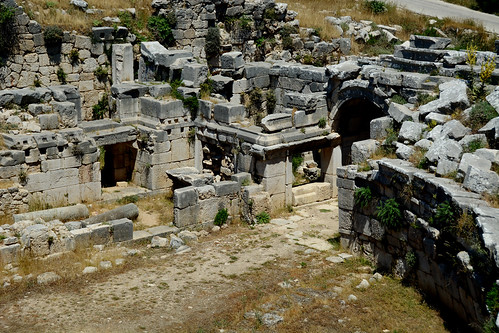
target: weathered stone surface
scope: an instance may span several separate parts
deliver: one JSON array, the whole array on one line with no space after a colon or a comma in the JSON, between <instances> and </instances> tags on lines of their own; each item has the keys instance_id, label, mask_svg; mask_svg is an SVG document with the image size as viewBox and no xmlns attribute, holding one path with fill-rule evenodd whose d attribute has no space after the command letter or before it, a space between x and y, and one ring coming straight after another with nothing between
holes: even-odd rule
<instances>
[{"instance_id":1,"label":"weathered stone surface","mask_svg":"<svg viewBox=\"0 0 499 333\"><path fill-rule=\"evenodd\" d=\"M410 121L404 121L399 132L399 140L404 141L406 140L412 143L419 141L422 137L423 130L427 127L425 124L417 123Z\"/></svg>"},{"instance_id":2,"label":"weathered stone surface","mask_svg":"<svg viewBox=\"0 0 499 333\"><path fill-rule=\"evenodd\" d=\"M464 187L472 191L479 193L487 192L490 193L494 193L499 187L499 176L496 172L492 171L488 171L477 168L472 165L470 165L466 174L463 184Z\"/></svg>"},{"instance_id":3,"label":"weathered stone surface","mask_svg":"<svg viewBox=\"0 0 499 333\"><path fill-rule=\"evenodd\" d=\"M93 216L81 222L85 225L90 225L100 223L107 222L120 219L125 218L132 220L134 220L138 217L139 213L138 207L135 204L131 203L126 205L118 207L114 209L95 216Z\"/></svg>"},{"instance_id":4,"label":"weathered stone surface","mask_svg":"<svg viewBox=\"0 0 499 333\"><path fill-rule=\"evenodd\" d=\"M499 87L496 87L493 92L490 93L486 98L487 101L495 108L498 113L499 111Z\"/></svg>"},{"instance_id":5,"label":"weathered stone surface","mask_svg":"<svg viewBox=\"0 0 499 333\"><path fill-rule=\"evenodd\" d=\"M215 120L224 123L229 124L236 121L242 121L244 117L245 113L245 108L243 105L237 104L225 103L215 104L213 115Z\"/></svg>"},{"instance_id":6,"label":"weathered stone surface","mask_svg":"<svg viewBox=\"0 0 499 333\"><path fill-rule=\"evenodd\" d=\"M463 174L467 173L468 169L470 165L474 167L485 171L489 171L491 167L492 163L488 160L482 157L469 153L464 153L459 164L459 171L463 173Z\"/></svg>"},{"instance_id":7,"label":"weathered stone surface","mask_svg":"<svg viewBox=\"0 0 499 333\"><path fill-rule=\"evenodd\" d=\"M351 154L352 163L360 163L364 161L370 157L376 150L379 143L375 140L369 139L367 140L359 141L352 143Z\"/></svg>"},{"instance_id":8,"label":"weathered stone surface","mask_svg":"<svg viewBox=\"0 0 499 333\"><path fill-rule=\"evenodd\" d=\"M68 128L76 127L78 122L78 116L75 104L71 102L52 102L54 112L58 113L60 118L61 126Z\"/></svg>"},{"instance_id":9,"label":"weathered stone surface","mask_svg":"<svg viewBox=\"0 0 499 333\"><path fill-rule=\"evenodd\" d=\"M221 64L221 68L226 69L238 69L244 66L244 61L243 56L241 52L228 52L223 54L220 58Z\"/></svg>"},{"instance_id":10,"label":"weathered stone surface","mask_svg":"<svg viewBox=\"0 0 499 333\"><path fill-rule=\"evenodd\" d=\"M499 116L495 118L491 119L487 124L477 132L482 133L495 140L499 139Z\"/></svg>"},{"instance_id":11,"label":"weathered stone surface","mask_svg":"<svg viewBox=\"0 0 499 333\"><path fill-rule=\"evenodd\" d=\"M292 115L285 113L276 113L267 116L262 119L261 125L266 132L274 132L293 127L292 126Z\"/></svg>"},{"instance_id":12,"label":"weathered stone surface","mask_svg":"<svg viewBox=\"0 0 499 333\"><path fill-rule=\"evenodd\" d=\"M120 242L129 240L133 239L133 222L126 218L125 218L117 220L109 221L109 223L111 226L113 241L114 242Z\"/></svg>"},{"instance_id":13,"label":"weathered stone surface","mask_svg":"<svg viewBox=\"0 0 499 333\"><path fill-rule=\"evenodd\" d=\"M441 175L443 176L448 175L457 171L458 167L459 164L457 162L446 160L448 159L440 159L438 162L436 172L437 175Z\"/></svg>"},{"instance_id":14,"label":"weathered stone surface","mask_svg":"<svg viewBox=\"0 0 499 333\"><path fill-rule=\"evenodd\" d=\"M173 197L174 207L181 209L185 208L189 206L194 205L197 203L198 198L198 194L195 188L191 186L187 187L181 188L175 190L174 193Z\"/></svg>"},{"instance_id":15,"label":"weathered stone surface","mask_svg":"<svg viewBox=\"0 0 499 333\"><path fill-rule=\"evenodd\" d=\"M462 148L456 141L449 139L443 139L438 141L433 144L425 155L425 156L430 162L435 163L440 159L446 159L452 161L458 161L461 156L462 152Z\"/></svg>"},{"instance_id":16,"label":"weathered stone surface","mask_svg":"<svg viewBox=\"0 0 499 333\"><path fill-rule=\"evenodd\" d=\"M370 122L370 139L374 139L377 140L381 139L386 138L388 129L393 127L393 119L390 117L384 116L386 117L382 117L374 119Z\"/></svg>"},{"instance_id":17,"label":"weathered stone surface","mask_svg":"<svg viewBox=\"0 0 499 333\"><path fill-rule=\"evenodd\" d=\"M439 99L430 102L420 107L419 110L423 116L432 112L438 113L451 114L457 108L465 109L469 107L470 103L467 96L467 86L465 82L460 80L455 80L446 82L439 85L440 93Z\"/></svg>"},{"instance_id":18,"label":"weathered stone surface","mask_svg":"<svg viewBox=\"0 0 499 333\"><path fill-rule=\"evenodd\" d=\"M50 209L19 214L14 214L13 216L14 222L25 220L34 220L40 218L46 221L56 220L65 221L78 220L83 218L87 218L89 214L88 208L82 204L76 204L78 205Z\"/></svg>"},{"instance_id":19,"label":"weathered stone surface","mask_svg":"<svg viewBox=\"0 0 499 333\"><path fill-rule=\"evenodd\" d=\"M442 136L446 136L451 139L459 140L463 138L467 134L471 133L471 129L467 127L465 127L462 123L457 120L452 120L448 122L447 122L443 125L441 134Z\"/></svg>"},{"instance_id":20,"label":"weathered stone surface","mask_svg":"<svg viewBox=\"0 0 499 333\"><path fill-rule=\"evenodd\" d=\"M59 275L54 272L45 272L47 273L43 273L37 276L37 283L41 285L48 284L55 282L61 279L61 278Z\"/></svg>"},{"instance_id":21,"label":"weathered stone surface","mask_svg":"<svg viewBox=\"0 0 499 333\"><path fill-rule=\"evenodd\" d=\"M391 102L388 111L389 114L396 122L401 123L408 120L412 120L412 116L413 112L403 105Z\"/></svg>"},{"instance_id":22,"label":"weathered stone surface","mask_svg":"<svg viewBox=\"0 0 499 333\"><path fill-rule=\"evenodd\" d=\"M396 144L397 150L396 148L396 153L397 157L406 160L408 160L410 156L414 153L414 149L411 147L404 144L400 143L397 142Z\"/></svg>"},{"instance_id":23,"label":"weathered stone surface","mask_svg":"<svg viewBox=\"0 0 499 333\"><path fill-rule=\"evenodd\" d=\"M440 49L445 49L451 42L451 38L433 37L418 35L411 35L410 38L410 46L413 47L417 48Z\"/></svg>"}]
</instances>

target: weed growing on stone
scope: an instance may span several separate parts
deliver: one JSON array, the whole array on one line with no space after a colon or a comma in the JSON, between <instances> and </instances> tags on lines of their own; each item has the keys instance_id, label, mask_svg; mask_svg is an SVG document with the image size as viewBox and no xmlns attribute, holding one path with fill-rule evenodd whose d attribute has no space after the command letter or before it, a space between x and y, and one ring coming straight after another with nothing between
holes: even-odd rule
<instances>
[{"instance_id":1,"label":"weed growing on stone","mask_svg":"<svg viewBox=\"0 0 499 333\"><path fill-rule=\"evenodd\" d=\"M60 27L56 26L50 26L45 29L43 36L44 36L45 45L50 46L57 46L61 44L62 43L63 35L63 31Z\"/></svg>"},{"instance_id":2,"label":"weed growing on stone","mask_svg":"<svg viewBox=\"0 0 499 333\"><path fill-rule=\"evenodd\" d=\"M368 206L371 202L373 198L371 190L369 187L360 187L355 190L354 195L355 204L361 208L362 209L363 209Z\"/></svg>"},{"instance_id":3,"label":"weed growing on stone","mask_svg":"<svg viewBox=\"0 0 499 333\"><path fill-rule=\"evenodd\" d=\"M68 57L71 63L74 64L78 63L80 61L79 52L77 49L72 49L69 54Z\"/></svg>"},{"instance_id":4,"label":"weed growing on stone","mask_svg":"<svg viewBox=\"0 0 499 333\"><path fill-rule=\"evenodd\" d=\"M259 224L266 224L270 222L270 216L267 212L263 211L261 212L255 217L258 225Z\"/></svg>"},{"instance_id":5,"label":"weed growing on stone","mask_svg":"<svg viewBox=\"0 0 499 333\"><path fill-rule=\"evenodd\" d=\"M465 153L472 153L479 149L488 147L487 146L487 144L483 141L479 139L475 139L477 140L473 140L470 142L468 144L463 150Z\"/></svg>"},{"instance_id":6,"label":"weed growing on stone","mask_svg":"<svg viewBox=\"0 0 499 333\"><path fill-rule=\"evenodd\" d=\"M429 103L430 102L435 100L438 99L438 96L432 94L424 93L418 93L417 97L417 101L416 106L418 107Z\"/></svg>"},{"instance_id":7,"label":"weed growing on stone","mask_svg":"<svg viewBox=\"0 0 499 333\"><path fill-rule=\"evenodd\" d=\"M67 75L64 70L60 67L59 67L56 74L58 79L61 84L66 84L67 82Z\"/></svg>"},{"instance_id":8,"label":"weed growing on stone","mask_svg":"<svg viewBox=\"0 0 499 333\"><path fill-rule=\"evenodd\" d=\"M400 95L397 94L391 97L391 101L398 104L403 104L401 105L407 104L407 100L403 97Z\"/></svg>"},{"instance_id":9,"label":"weed growing on stone","mask_svg":"<svg viewBox=\"0 0 499 333\"><path fill-rule=\"evenodd\" d=\"M105 114L110 112L109 111L108 95L104 94L99 100L97 104L92 107L92 116L93 120L102 119L103 119Z\"/></svg>"},{"instance_id":10,"label":"weed growing on stone","mask_svg":"<svg viewBox=\"0 0 499 333\"><path fill-rule=\"evenodd\" d=\"M221 226L227 222L228 217L228 213L227 209L223 208L225 209L220 209L217 213L214 220L214 225L217 226Z\"/></svg>"},{"instance_id":11,"label":"weed growing on stone","mask_svg":"<svg viewBox=\"0 0 499 333\"><path fill-rule=\"evenodd\" d=\"M320 117L318 124L319 128L325 128L327 124L327 122L326 118L322 117L321 119Z\"/></svg>"},{"instance_id":12,"label":"weed growing on stone","mask_svg":"<svg viewBox=\"0 0 499 333\"><path fill-rule=\"evenodd\" d=\"M162 44L166 46L171 46L175 45L175 40L173 36L172 29L176 24L176 20L174 12L170 12L167 16L151 16L148 20L147 26L150 31L154 37L154 39L158 41Z\"/></svg>"},{"instance_id":13,"label":"weed growing on stone","mask_svg":"<svg viewBox=\"0 0 499 333\"><path fill-rule=\"evenodd\" d=\"M444 201L438 205L436 211L435 216L431 217L429 221L431 225L439 229L447 227L453 222L457 214L456 214L455 210L448 201Z\"/></svg>"},{"instance_id":14,"label":"weed growing on stone","mask_svg":"<svg viewBox=\"0 0 499 333\"><path fill-rule=\"evenodd\" d=\"M108 69L104 67L99 65L94 72L94 74L98 80L102 82L107 80L108 76Z\"/></svg>"},{"instance_id":15,"label":"weed growing on stone","mask_svg":"<svg viewBox=\"0 0 499 333\"><path fill-rule=\"evenodd\" d=\"M494 118L498 116L497 112L491 104L484 100L485 101L480 101L475 104L469 114L469 119L464 123L469 127L475 132L485 125L489 121Z\"/></svg>"},{"instance_id":16,"label":"weed growing on stone","mask_svg":"<svg viewBox=\"0 0 499 333\"><path fill-rule=\"evenodd\" d=\"M377 208L376 212L376 216L379 221L385 226L392 229L398 230L402 225L403 220L402 219L402 213L400 209L399 205L394 198L392 198L380 202Z\"/></svg>"}]
</instances>

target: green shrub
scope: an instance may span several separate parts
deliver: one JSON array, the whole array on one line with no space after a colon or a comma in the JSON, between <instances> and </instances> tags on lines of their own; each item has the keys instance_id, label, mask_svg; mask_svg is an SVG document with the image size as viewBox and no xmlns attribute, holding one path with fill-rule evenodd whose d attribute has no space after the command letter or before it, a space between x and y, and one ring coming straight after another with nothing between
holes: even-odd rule
<instances>
[{"instance_id":1,"label":"green shrub","mask_svg":"<svg viewBox=\"0 0 499 333\"><path fill-rule=\"evenodd\" d=\"M79 52L77 49L72 49L69 54L68 57L71 63L74 64L79 62L80 61Z\"/></svg>"},{"instance_id":2,"label":"green shrub","mask_svg":"<svg viewBox=\"0 0 499 333\"><path fill-rule=\"evenodd\" d=\"M448 201L444 201L437 206L436 212L434 216L430 218L430 224L437 228L441 228L450 226L450 224L454 222L455 218L457 218L457 215L454 209Z\"/></svg>"},{"instance_id":3,"label":"green shrub","mask_svg":"<svg viewBox=\"0 0 499 333\"><path fill-rule=\"evenodd\" d=\"M200 94L201 98L205 98L210 96L213 90L213 81L210 79L208 79L200 85Z\"/></svg>"},{"instance_id":4,"label":"green shrub","mask_svg":"<svg viewBox=\"0 0 499 333\"><path fill-rule=\"evenodd\" d=\"M62 42L63 37L63 33L62 29L57 26L50 26L45 29L44 33L44 37L45 45L50 46L57 46L61 44Z\"/></svg>"},{"instance_id":5,"label":"green shrub","mask_svg":"<svg viewBox=\"0 0 499 333\"><path fill-rule=\"evenodd\" d=\"M63 84L66 84L67 82L67 75L61 67L59 67L56 74L59 81L60 82Z\"/></svg>"},{"instance_id":6,"label":"green shrub","mask_svg":"<svg viewBox=\"0 0 499 333\"><path fill-rule=\"evenodd\" d=\"M183 103L184 107L185 107L190 111L191 117L192 120L196 119L199 107L199 102L197 97L195 96L191 96L193 97L182 98Z\"/></svg>"},{"instance_id":7,"label":"green shrub","mask_svg":"<svg viewBox=\"0 0 499 333\"><path fill-rule=\"evenodd\" d=\"M15 25L15 9L7 7L4 3L0 3L0 57L6 56L10 53L17 42L17 35Z\"/></svg>"},{"instance_id":8,"label":"green shrub","mask_svg":"<svg viewBox=\"0 0 499 333\"><path fill-rule=\"evenodd\" d=\"M266 224L270 222L270 216L267 212L263 211L261 212L255 217L258 225L259 224Z\"/></svg>"},{"instance_id":9,"label":"green shrub","mask_svg":"<svg viewBox=\"0 0 499 333\"><path fill-rule=\"evenodd\" d=\"M434 95L431 95L427 93L419 93L417 96L417 101L416 106L419 106L424 105L428 103L437 99L438 99L438 97Z\"/></svg>"},{"instance_id":10,"label":"green shrub","mask_svg":"<svg viewBox=\"0 0 499 333\"><path fill-rule=\"evenodd\" d=\"M323 117L319 119L318 126L320 128L325 128L327 124L327 122L326 118Z\"/></svg>"},{"instance_id":11,"label":"green shrub","mask_svg":"<svg viewBox=\"0 0 499 333\"><path fill-rule=\"evenodd\" d=\"M264 19L268 19L269 20L274 21L278 19L278 16L275 10L275 8L267 8L264 12Z\"/></svg>"},{"instance_id":12,"label":"green shrub","mask_svg":"<svg viewBox=\"0 0 499 333\"><path fill-rule=\"evenodd\" d=\"M385 2L377 0L367 0L364 2L364 6L370 11L374 14L380 14L386 11L387 11L387 7L385 3Z\"/></svg>"},{"instance_id":13,"label":"green shrub","mask_svg":"<svg viewBox=\"0 0 499 333\"><path fill-rule=\"evenodd\" d=\"M391 101L398 104L403 104L401 105L407 104L407 100L403 97L402 96L397 94L398 95L395 95L391 97Z\"/></svg>"},{"instance_id":14,"label":"green shrub","mask_svg":"<svg viewBox=\"0 0 499 333\"><path fill-rule=\"evenodd\" d=\"M304 159L302 155L303 154L297 154L292 156L292 169L293 173L296 172L297 168L303 163Z\"/></svg>"},{"instance_id":15,"label":"green shrub","mask_svg":"<svg viewBox=\"0 0 499 333\"><path fill-rule=\"evenodd\" d=\"M470 110L469 118L465 125L469 126L474 132L478 130L485 125L489 121L494 118L498 116L497 112L492 105L491 105L486 101L479 101L473 106L471 112Z\"/></svg>"},{"instance_id":16,"label":"green shrub","mask_svg":"<svg viewBox=\"0 0 499 333\"><path fill-rule=\"evenodd\" d=\"M411 269L415 268L417 264L417 258L414 251L411 250L406 253L405 258L406 265Z\"/></svg>"},{"instance_id":17,"label":"green shrub","mask_svg":"<svg viewBox=\"0 0 499 333\"><path fill-rule=\"evenodd\" d=\"M138 195L129 195L131 196L126 196L122 198L117 200L118 203L123 205L126 204L132 203L136 203L139 199Z\"/></svg>"},{"instance_id":18,"label":"green shrub","mask_svg":"<svg viewBox=\"0 0 499 333\"><path fill-rule=\"evenodd\" d=\"M217 226L221 226L227 222L228 217L228 213L227 209L223 208L225 209L220 209L217 213L214 220L214 225Z\"/></svg>"},{"instance_id":19,"label":"green shrub","mask_svg":"<svg viewBox=\"0 0 499 333\"><path fill-rule=\"evenodd\" d=\"M94 72L94 74L99 81L103 81L107 80L108 76L108 69L99 65Z\"/></svg>"},{"instance_id":20,"label":"green shrub","mask_svg":"<svg viewBox=\"0 0 499 333\"><path fill-rule=\"evenodd\" d=\"M402 213L396 200L392 198L381 202L380 203L377 208L376 216L379 221L385 226L397 230L402 226Z\"/></svg>"},{"instance_id":21,"label":"green shrub","mask_svg":"<svg viewBox=\"0 0 499 333\"><path fill-rule=\"evenodd\" d=\"M276 104L276 98L274 90L271 89L267 91L266 96L266 106L267 112L268 114L272 114L274 112Z\"/></svg>"},{"instance_id":22,"label":"green shrub","mask_svg":"<svg viewBox=\"0 0 499 333\"><path fill-rule=\"evenodd\" d=\"M92 116L93 120L102 119L103 119L106 112L109 112L109 108L108 95L104 94L97 104L95 104L92 108Z\"/></svg>"},{"instance_id":23,"label":"green shrub","mask_svg":"<svg viewBox=\"0 0 499 333\"><path fill-rule=\"evenodd\" d=\"M289 50L293 49L293 41L290 35L292 34L296 34L298 33L298 29L294 26L289 25L285 24L282 28L280 32L282 39L282 43L283 49Z\"/></svg>"},{"instance_id":24,"label":"green shrub","mask_svg":"<svg viewBox=\"0 0 499 333\"><path fill-rule=\"evenodd\" d=\"M494 318L496 318L495 317L499 311L499 287L497 283L494 283L494 284L487 294L486 297L486 304L490 313L491 313Z\"/></svg>"},{"instance_id":25,"label":"green shrub","mask_svg":"<svg viewBox=\"0 0 499 333\"><path fill-rule=\"evenodd\" d=\"M487 145L483 141L479 139L475 139L475 140L470 141L466 147L464 147L463 151L466 153L472 153L479 149L484 148L486 148Z\"/></svg>"},{"instance_id":26,"label":"green shrub","mask_svg":"<svg viewBox=\"0 0 499 333\"><path fill-rule=\"evenodd\" d=\"M165 16L152 16L149 18L147 26L153 35L155 39L165 46L171 46L175 45L175 40L172 32L172 28L175 28L176 22L175 14L172 11L169 15Z\"/></svg>"},{"instance_id":27,"label":"green shrub","mask_svg":"<svg viewBox=\"0 0 499 333\"><path fill-rule=\"evenodd\" d=\"M205 47L205 51L207 56L214 56L219 54L221 46L220 33L219 28L217 27L209 27L207 33Z\"/></svg>"},{"instance_id":28,"label":"green shrub","mask_svg":"<svg viewBox=\"0 0 499 333\"><path fill-rule=\"evenodd\" d=\"M354 193L354 197L355 205L359 206L362 210L363 209L368 206L371 202L373 198L370 187L361 187L356 189Z\"/></svg>"}]
</instances>

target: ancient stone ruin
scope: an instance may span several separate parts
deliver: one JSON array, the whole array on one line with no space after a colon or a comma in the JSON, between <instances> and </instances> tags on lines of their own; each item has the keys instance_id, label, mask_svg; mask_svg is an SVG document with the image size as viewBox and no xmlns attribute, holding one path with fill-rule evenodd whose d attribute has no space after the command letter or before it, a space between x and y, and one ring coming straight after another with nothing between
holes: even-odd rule
<instances>
[{"instance_id":1,"label":"ancient stone ruin","mask_svg":"<svg viewBox=\"0 0 499 333\"><path fill-rule=\"evenodd\" d=\"M407 278L467 322L483 322L488 314L484 306L485 289L496 281L499 264L499 211L483 200L483 194L496 195L499 188L499 120L497 116L479 128L470 128L463 119L475 112L463 78L480 74L481 67L467 64L467 51L448 50L451 39L413 35L407 42L396 46L394 54L375 57L350 56L351 38L364 41L382 33L397 42L397 27L365 25L345 18L328 17L333 25L349 24L347 37L322 42L312 29L300 28L294 12L273 1L213 1L153 0L152 5L158 16L174 14L176 23L173 33L175 47L166 47L157 41L140 42L124 27L93 27L91 37L64 32L60 46L47 45L40 26L12 1L1 1L15 10L15 26L19 33L19 46L0 69L0 102L3 148L0 152L0 178L5 185L0 191L1 215L14 215L14 223L1 226L0 262L13 263L26 251L42 256L93 244L130 241L174 234L181 230L213 226L214 218L222 208L252 224L257 214L338 197L340 212L340 231L343 247L370 257L380 268ZM132 220L139 214L133 204L90 218L85 204L101 200L103 188L116 186L119 181L147 189L148 194L172 191L174 206L173 225L134 232ZM469 239L435 222L446 205L455 220L464 213L472 219ZM384 223L376 203L392 199L397 202L397 226ZM486 99L495 111L499 111L498 69L492 70ZM71 206L26 214L31 201ZM262 47L254 41L266 35L277 35L275 47ZM305 55L324 61L321 66L304 65L294 60ZM499 59L493 52L476 52L479 64L495 57L495 65ZM391 159L371 159L381 148L391 152ZM363 203L359 189L369 189L369 200ZM433 101L422 103L420 96L434 96ZM288 26L294 33L283 35L283 28ZM455 116L456 110L463 110L462 118ZM232 24L219 24L230 17Z\"/></svg>"}]
</instances>

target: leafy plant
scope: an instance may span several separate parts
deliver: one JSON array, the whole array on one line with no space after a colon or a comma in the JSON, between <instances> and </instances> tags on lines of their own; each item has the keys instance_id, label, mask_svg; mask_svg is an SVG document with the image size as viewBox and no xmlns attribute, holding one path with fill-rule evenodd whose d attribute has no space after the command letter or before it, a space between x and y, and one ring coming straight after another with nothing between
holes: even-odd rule
<instances>
[{"instance_id":1,"label":"leafy plant","mask_svg":"<svg viewBox=\"0 0 499 333\"><path fill-rule=\"evenodd\" d=\"M103 81L107 80L108 76L108 69L99 65L94 72L94 74L99 81Z\"/></svg>"},{"instance_id":2,"label":"leafy plant","mask_svg":"<svg viewBox=\"0 0 499 333\"><path fill-rule=\"evenodd\" d=\"M319 128L325 128L327 124L326 118L322 117L321 119L320 117L318 124Z\"/></svg>"},{"instance_id":3,"label":"leafy plant","mask_svg":"<svg viewBox=\"0 0 499 333\"><path fill-rule=\"evenodd\" d=\"M405 261L408 267L411 269L415 268L417 264L417 258L414 251L410 250L412 251L408 251L405 256Z\"/></svg>"},{"instance_id":4,"label":"leafy plant","mask_svg":"<svg viewBox=\"0 0 499 333\"><path fill-rule=\"evenodd\" d=\"M457 214L454 209L448 201L444 201L437 206L436 212L434 216L429 221L431 225L437 228L441 228L449 226L454 220Z\"/></svg>"},{"instance_id":5,"label":"leafy plant","mask_svg":"<svg viewBox=\"0 0 499 333\"><path fill-rule=\"evenodd\" d=\"M261 212L255 217L258 225L259 224L266 224L270 222L270 216L267 212L263 211Z\"/></svg>"},{"instance_id":6,"label":"leafy plant","mask_svg":"<svg viewBox=\"0 0 499 333\"><path fill-rule=\"evenodd\" d=\"M138 195L129 195L131 196L126 196L122 198L117 200L118 203L123 205L126 204L132 203L136 203L139 199Z\"/></svg>"},{"instance_id":7,"label":"leafy plant","mask_svg":"<svg viewBox=\"0 0 499 333\"><path fill-rule=\"evenodd\" d=\"M479 149L484 148L487 146L483 141L479 139L475 139L475 140L470 141L466 147L464 147L463 151L466 153L472 153Z\"/></svg>"},{"instance_id":8,"label":"leafy plant","mask_svg":"<svg viewBox=\"0 0 499 333\"><path fill-rule=\"evenodd\" d=\"M176 19L174 13L170 12L167 16L151 16L148 21L148 27L151 32L156 40L157 40L162 44L166 46L172 46L176 43L172 32L172 28L174 28L176 24Z\"/></svg>"},{"instance_id":9,"label":"leafy plant","mask_svg":"<svg viewBox=\"0 0 499 333\"><path fill-rule=\"evenodd\" d=\"M220 209L217 213L214 220L214 225L217 226L221 226L227 222L228 217L228 213L227 209L223 208L225 209Z\"/></svg>"},{"instance_id":10,"label":"leafy plant","mask_svg":"<svg viewBox=\"0 0 499 333\"><path fill-rule=\"evenodd\" d=\"M109 112L109 106L108 95L104 94L98 102L98 103L93 106L92 109L92 116L93 120L102 119L103 119L106 112Z\"/></svg>"},{"instance_id":11,"label":"leafy plant","mask_svg":"<svg viewBox=\"0 0 499 333\"><path fill-rule=\"evenodd\" d=\"M486 296L486 304L490 313L491 313L494 318L496 318L495 317L499 311L499 286L496 282L494 284L488 292Z\"/></svg>"},{"instance_id":12,"label":"leafy plant","mask_svg":"<svg viewBox=\"0 0 499 333\"><path fill-rule=\"evenodd\" d=\"M362 210L363 209L368 206L371 202L373 198L370 187L361 187L356 189L354 193L354 197L355 205L359 206Z\"/></svg>"},{"instance_id":13,"label":"leafy plant","mask_svg":"<svg viewBox=\"0 0 499 333\"><path fill-rule=\"evenodd\" d=\"M58 79L62 84L66 84L67 82L67 75L64 70L60 67L59 67L56 73Z\"/></svg>"},{"instance_id":14,"label":"leafy plant","mask_svg":"<svg viewBox=\"0 0 499 333\"><path fill-rule=\"evenodd\" d=\"M391 101L398 104L403 104L401 105L407 104L407 100L403 97L400 95L397 94L391 97Z\"/></svg>"},{"instance_id":15,"label":"leafy plant","mask_svg":"<svg viewBox=\"0 0 499 333\"><path fill-rule=\"evenodd\" d=\"M218 27L209 27L207 33L205 47L205 51L207 56L214 56L219 54L221 45L220 32Z\"/></svg>"},{"instance_id":16,"label":"leafy plant","mask_svg":"<svg viewBox=\"0 0 499 333\"><path fill-rule=\"evenodd\" d=\"M195 96L190 96L192 97L183 98L182 100L185 107L190 111L191 115L191 119L194 120L197 116L198 111L199 107L199 102L197 97Z\"/></svg>"},{"instance_id":17,"label":"leafy plant","mask_svg":"<svg viewBox=\"0 0 499 333\"><path fill-rule=\"evenodd\" d=\"M195 142L196 132L196 128L194 127L190 129L189 130L187 135L187 139L189 143L190 144L191 144Z\"/></svg>"},{"instance_id":18,"label":"leafy plant","mask_svg":"<svg viewBox=\"0 0 499 333\"><path fill-rule=\"evenodd\" d=\"M417 97L417 101L416 106L419 106L424 105L428 103L437 99L438 99L438 97L434 95L431 95L427 93L418 93Z\"/></svg>"},{"instance_id":19,"label":"leafy plant","mask_svg":"<svg viewBox=\"0 0 499 333\"><path fill-rule=\"evenodd\" d=\"M385 3L385 2L377 0L366 0L364 4L365 7L374 14L380 14L386 11L387 11L387 7Z\"/></svg>"},{"instance_id":20,"label":"leafy plant","mask_svg":"<svg viewBox=\"0 0 499 333\"><path fill-rule=\"evenodd\" d=\"M15 25L15 9L7 6L3 3L0 3L0 57L8 55L13 48L17 42L17 35Z\"/></svg>"},{"instance_id":21,"label":"leafy plant","mask_svg":"<svg viewBox=\"0 0 499 333\"><path fill-rule=\"evenodd\" d=\"M293 173L295 173L298 167L303 164L304 159L302 155L303 154L297 154L292 156L292 169Z\"/></svg>"},{"instance_id":22,"label":"leafy plant","mask_svg":"<svg viewBox=\"0 0 499 333\"><path fill-rule=\"evenodd\" d=\"M271 114L274 112L276 104L276 98L274 90L271 89L267 91L266 96L266 105L267 113Z\"/></svg>"},{"instance_id":23,"label":"leafy plant","mask_svg":"<svg viewBox=\"0 0 499 333\"><path fill-rule=\"evenodd\" d=\"M466 62L469 66L469 71L468 86L470 89L470 95L473 100L483 100L486 95L485 85L489 82L496 65L495 64L495 58L489 57L482 62L479 77L479 85L476 81L474 70L474 67L477 63L477 47L474 43L470 43L467 47L466 52Z\"/></svg>"},{"instance_id":24,"label":"leafy plant","mask_svg":"<svg viewBox=\"0 0 499 333\"><path fill-rule=\"evenodd\" d=\"M210 96L212 91L213 91L213 81L210 79L208 79L200 85L200 94L201 98L205 98Z\"/></svg>"},{"instance_id":25,"label":"leafy plant","mask_svg":"<svg viewBox=\"0 0 499 333\"><path fill-rule=\"evenodd\" d=\"M79 52L77 49L72 49L69 54L68 57L71 63L74 64L79 62L80 61Z\"/></svg>"},{"instance_id":26,"label":"leafy plant","mask_svg":"<svg viewBox=\"0 0 499 333\"><path fill-rule=\"evenodd\" d=\"M473 131L477 131L482 127L489 121L494 118L498 116L498 114L494 107L485 100L476 103L472 108L469 114L469 117L465 124L470 127Z\"/></svg>"},{"instance_id":27,"label":"leafy plant","mask_svg":"<svg viewBox=\"0 0 499 333\"><path fill-rule=\"evenodd\" d=\"M63 37L63 33L62 29L57 26L50 26L45 29L44 34L44 40L46 45L49 46L57 46L61 44L62 42Z\"/></svg>"},{"instance_id":28,"label":"leafy plant","mask_svg":"<svg viewBox=\"0 0 499 333\"><path fill-rule=\"evenodd\" d=\"M397 230L402 226L402 213L400 209L398 204L395 199L391 198L384 201L381 201L377 208L376 216L383 225L390 228Z\"/></svg>"}]
</instances>

